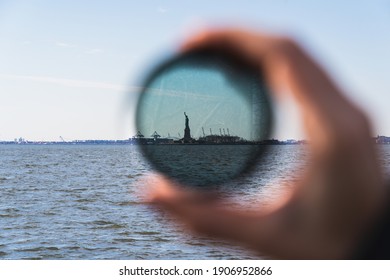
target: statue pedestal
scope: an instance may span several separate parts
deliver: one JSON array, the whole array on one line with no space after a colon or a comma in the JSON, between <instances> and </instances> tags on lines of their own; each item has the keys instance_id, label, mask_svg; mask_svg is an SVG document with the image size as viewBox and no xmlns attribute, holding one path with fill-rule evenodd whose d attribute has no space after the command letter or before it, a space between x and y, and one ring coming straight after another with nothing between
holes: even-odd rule
<instances>
[{"instance_id":1,"label":"statue pedestal","mask_svg":"<svg viewBox=\"0 0 390 280\"><path fill-rule=\"evenodd\" d=\"M190 131L189 127L186 127L184 131L184 137L183 139L185 143L191 142L192 138L191 139Z\"/></svg>"}]
</instances>

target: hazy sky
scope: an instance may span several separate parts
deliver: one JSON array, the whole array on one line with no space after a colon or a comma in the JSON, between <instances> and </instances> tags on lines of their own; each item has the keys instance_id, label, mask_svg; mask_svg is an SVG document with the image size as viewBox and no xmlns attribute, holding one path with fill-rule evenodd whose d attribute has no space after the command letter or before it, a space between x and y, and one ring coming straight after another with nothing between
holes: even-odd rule
<instances>
[{"instance_id":1,"label":"hazy sky","mask_svg":"<svg viewBox=\"0 0 390 280\"><path fill-rule=\"evenodd\" d=\"M56 1L42 0L0 1L0 140L11 140L18 137L23 137L29 140L58 140L61 135L65 140L82 139L126 139L134 134L134 108L137 97L138 80L154 60L165 51L173 50L179 40L199 28L212 25L239 25L253 28L278 31L294 35L328 70L350 97L362 107L372 117L376 134L390 135L390 80L389 75L390 51L390 1L379 0L329 1L290 0L214 1ZM298 114L289 101L277 109L276 138L283 139L304 137L300 129Z\"/></svg>"}]
</instances>

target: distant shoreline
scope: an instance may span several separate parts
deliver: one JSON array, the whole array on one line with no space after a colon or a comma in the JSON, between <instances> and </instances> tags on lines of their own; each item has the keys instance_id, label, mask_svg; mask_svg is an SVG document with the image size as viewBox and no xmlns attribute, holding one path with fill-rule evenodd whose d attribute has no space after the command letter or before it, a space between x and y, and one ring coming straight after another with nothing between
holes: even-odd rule
<instances>
[{"instance_id":1,"label":"distant shoreline","mask_svg":"<svg viewBox=\"0 0 390 280\"><path fill-rule=\"evenodd\" d=\"M0 141L0 145L122 145L143 146L140 144L136 144L129 140L77 140L75 141L20 141L22 142L14 141ZM298 141L293 140L283 141L273 139L271 140L266 140L262 143L257 145L298 145L307 144L307 141L304 140ZM190 144L156 144L159 145L163 145L165 146L170 145L174 146L179 145L190 145L194 146L199 145L199 146L210 145L230 145L228 144L194 144L188 143ZM239 144L229 144L232 145L241 145ZM244 145L250 145L248 144L241 144Z\"/></svg>"},{"instance_id":2,"label":"distant shoreline","mask_svg":"<svg viewBox=\"0 0 390 280\"><path fill-rule=\"evenodd\" d=\"M13 141L0 141L0 145L131 145L138 146L139 144L134 143L133 139L119 140L84 140L62 141L31 141L20 138ZM271 139L265 140L260 145L301 145L310 143L306 140L297 140L291 139L283 141L275 139ZM390 137L384 136L371 137L374 144L383 144L385 145L390 144ZM177 145L175 144L165 144L168 145Z\"/></svg>"}]
</instances>

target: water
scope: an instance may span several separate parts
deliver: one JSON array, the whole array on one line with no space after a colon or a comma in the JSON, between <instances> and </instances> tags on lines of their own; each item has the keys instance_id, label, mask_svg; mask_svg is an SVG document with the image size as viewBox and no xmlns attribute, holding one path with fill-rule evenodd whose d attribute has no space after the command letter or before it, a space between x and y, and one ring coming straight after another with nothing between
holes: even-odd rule
<instances>
[{"instance_id":1,"label":"water","mask_svg":"<svg viewBox=\"0 0 390 280\"><path fill-rule=\"evenodd\" d=\"M173 223L171 217L158 212L150 206L141 203L143 185L141 179L152 170L134 146L97 145L85 146L72 145L38 146L0 145L0 258L5 259L255 259L260 257L255 253L219 240L194 236L183 230L181 226ZM230 182L234 196L244 203L268 204L282 191L276 187L270 188L265 186L274 183L277 177L279 181L288 180L302 161L301 156L305 154L305 146L272 146L267 153L268 163L262 167L262 173L258 172L239 181ZM385 148L382 159L384 165L390 166L390 147Z\"/></svg>"},{"instance_id":2,"label":"water","mask_svg":"<svg viewBox=\"0 0 390 280\"><path fill-rule=\"evenodd\" d=\"M208 187L222 184L227 182L241 174L255 158L266 146L262 145L142 145L145 153L159 171L184 184L199 187Z\"/></svg>"}]
</instances>

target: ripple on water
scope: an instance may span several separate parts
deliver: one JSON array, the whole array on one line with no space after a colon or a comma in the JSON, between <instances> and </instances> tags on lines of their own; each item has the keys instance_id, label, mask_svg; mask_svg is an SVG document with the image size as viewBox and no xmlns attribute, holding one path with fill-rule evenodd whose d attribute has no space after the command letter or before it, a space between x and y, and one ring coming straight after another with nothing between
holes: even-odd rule
<instances>
[{"instance_id":1,"label":"ripple on water","mask_svg":"<svg viewBox=\"0 0 390 280\"><path fill-rule=\"evenodd\" d=\"M138 231L133 233L136 233L134 234L145 235L157 235L161 234L161 232L149 231Z\"/></svg>"},{"instance_id":2,"label":"ripple on water","mask_svg":"<svg viewBox=\"0 0 390 280\"><path fill-rule=\"evenodd\" d=\"M76 199L75 202L83 204L81 203L90 203L95 202L98 200L94 198L78 198L80 199Z\"/></svg>"},{"instance_id":3,"label":"ripple on water","mask_svg":"<svg viewBox=\"0 0 390 280\"><path fill-rule=\"evenodd\" d=\"M146 204L140 201L121 201L114 204L117 204L115 205L122 206L130 206L138 205L142 205Z\"/></svg>"},{"instance_id":4,"label":"ripple on water","mask_svg":"<svg viewBox=\"0 0 390 280\"><path fill-rule=\"evenodd\" d=\"M7 208L0 212L0 218L17 218L22 216L22 213L21 215L20 210L13 208Z\"/></svg>"},{"instance_id":5,"label":"ripple on water","mask_svg":"<svg viewBox=\"0 0 390 280\"><path fill-rule=\"evenodd\" d=\"M0 251L0 257L4 257L5 256L9 254L6 252Z\"/></svg>"},{"instance_id":6,"label":"ripple on water","mask_svg":"<svg viewBox=\"0 0 390 280\"><path fill-rule=\"evenodd\" d=\"M145 175L142 173L138 173L134 174L129 174L125 176L129 179L131 179L136 178Z\"/></svg>"},{"instance_id":7,"label":"ripple on water","mask_svg":"<svg viewBox=\"0 0 390 280\"><path fill-rule=\"evenodd\" d=\"M137 241L137 239L131 238L114 238L113 240L114 242L125 243L133 243Z\"/></svg>"},{"instance_id":8,"label":"ripple on water","mask_svg":"<svg viewBox=\"0 0 390 280\"><path fill-rule=\"evenodd\" d=\"M97 220L91 223L94 225L95 225L99 226L94 228L103 229L120 229L125 228L128 226L125 224L121 224L109 221L101 220Z\"/></svg>"},{"instance_id":9,"label":"ripple on water","mask_svg":"<svg viewBox=\"0 0 390 280\"><path fill-rule=\"evenodd\" d=\"M207 244L199 242L193 241L189 241L185 243L191 246L199 246L203 247L208 245Z\"/></svg>"},{"instance_id":10,"label":"ripple on water","mask_svg":"<svg viewBox=\"0 0 390 280\"><path fill-rule=\"evenodd\" d=\"M153 238L151 241L154 242L171 242L171 240L166 238L158 237Z\"/></svg>"},{"instance_id":11,"label":"ripple on water","mask_svg":"<svg viewBox=\"0 0 390 280\"><path fill-rule=\"evenodd\" d=\"M57 247L51 246L46 247L38 246L40 247L23 248L17 249L14 251L23 252L32 252L49 251L57 251L61 250Z\"/></svg>"}]
</instances>

